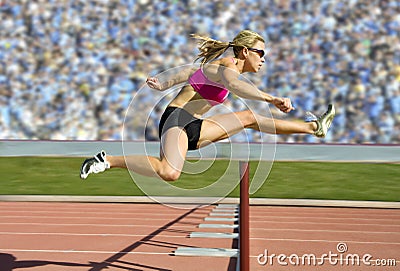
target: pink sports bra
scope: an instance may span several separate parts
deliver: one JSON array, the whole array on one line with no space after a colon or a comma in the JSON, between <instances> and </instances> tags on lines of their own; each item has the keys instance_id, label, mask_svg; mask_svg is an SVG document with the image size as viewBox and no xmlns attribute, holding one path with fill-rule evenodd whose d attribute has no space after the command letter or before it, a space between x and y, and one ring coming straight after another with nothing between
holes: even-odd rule
<instances>
[{"instance_id":1,"label":"pink sports bra","mask_svg":"<svg viewBox=\"0 0 400 271\"><path fill-rule=\"evenodd\" d=\"M192 75L188 80L190 84L194 89L198 93L212 105L212 106L223 103L226 99L228 97L229 91L224 85L214 82L208 79L200 68L194 73Z\"/></svg>"}]
</instances>

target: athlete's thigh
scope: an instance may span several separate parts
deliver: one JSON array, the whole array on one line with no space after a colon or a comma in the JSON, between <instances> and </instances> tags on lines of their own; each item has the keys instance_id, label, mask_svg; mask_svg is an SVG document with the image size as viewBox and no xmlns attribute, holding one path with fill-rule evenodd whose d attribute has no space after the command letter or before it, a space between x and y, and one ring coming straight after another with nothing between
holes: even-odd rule
<instances>
[{"instance_id":1,"label":"athlete's thigh","mask_svg":"<svg viewBox=\"0 0 400 271\"><path fill-rule=\"evenodd\" d=\"M199 146L204 146L211 142L218 141L229 137L243 130L247 126L251 123L253 115L250 111L242 111L240 112L235 112L224 114L216 115L209 118L203 120L203 123L201 129L199 142Z\"/></svg>"},{"instance_id":2,"label":"athlete's thigh","mask_svg":"<svg viewBox=\"0 0 400 271\"><path fill-rule=\"evenodd\" d=\"M169 129L162 135L161 140L161 150L160 152L161 156L161 160L165 165L177 170L181 171L183 167L185 160L188 148L188 139L185 131L181 128L177 127L174 127Z\"/></svg>"}]
</instances>

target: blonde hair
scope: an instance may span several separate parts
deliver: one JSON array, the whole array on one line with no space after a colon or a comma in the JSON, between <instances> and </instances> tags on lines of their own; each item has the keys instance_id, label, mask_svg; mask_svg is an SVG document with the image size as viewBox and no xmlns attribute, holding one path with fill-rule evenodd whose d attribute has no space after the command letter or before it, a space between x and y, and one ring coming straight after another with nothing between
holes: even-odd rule
<instances>
[{"instance_id":1,"label":"blonde hair","mask_svg":"<svg viewBox=\"0 0 400 271\"><path fill-rule=\"evenodd\" d=\"M198 48L200 52L195 60L196 61L201 59L201 65L202 65L215 59L222 55L229 47L233 47L233 51L236 58L239 54L240 50L244 47L251 47L258 41L265 42L261 35L253 31L249 30L242 30L233 40L232 42L225 42L217 40L212 39L208 37L195 34L190 35L194 38L198 40Z\"/></svg>"}]
</instances>

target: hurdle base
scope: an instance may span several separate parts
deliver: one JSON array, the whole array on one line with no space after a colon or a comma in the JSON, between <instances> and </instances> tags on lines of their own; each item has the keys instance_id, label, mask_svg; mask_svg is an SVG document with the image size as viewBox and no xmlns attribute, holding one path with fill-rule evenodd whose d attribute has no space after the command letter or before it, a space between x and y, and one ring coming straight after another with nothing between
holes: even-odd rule
<instances>
[{"instance_id":1,"label":"hurdle base","mask_svg":"<svg viewBox=\"0 0 400 271\"><path fill-rule=\"evenodd\" d=\"M233 249L213 248L200 248L182 247L178 247L174 252L175 257L176 256L202 256L223 257L238 257L238 249Z\"/></svg>"},{"instance_id":2,"label":"hurdle base","mask_svg":"<svg viewBox=\"0 0 400 271\"><path fill-rule=\"evenodd\" d=\"M239 237L238 233L229 233L211 232L193 232L188 236L191 238L223 238L232 239L236 239Z\"/></svg>"}]
</instances>

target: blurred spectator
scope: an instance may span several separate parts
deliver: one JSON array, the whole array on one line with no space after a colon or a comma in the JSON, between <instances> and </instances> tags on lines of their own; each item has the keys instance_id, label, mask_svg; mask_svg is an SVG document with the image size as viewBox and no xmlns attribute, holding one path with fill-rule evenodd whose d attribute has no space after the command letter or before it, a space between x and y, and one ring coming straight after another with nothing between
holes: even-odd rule
<instances>
[{"instance_id":1,"label":"blurred spectator","mask_svg":"<svg viewBox=\"0 0 400 271\"><path fill-rule=\"evenodd\" d=\"M304 117L307 110L321 114L329 102L334 102L339 110L331 131L324 140L306 136L278 136L279 141L298 142L385 143L400 143L400 2L393 0L311 0L307 1L289 0L238 1L186 0L182 1L114 0L85 1L80 0L17 0L1 2L0 11L0 139L102 140L120 140L127 109L132 98L141 88L147 75L152 75L192 62L197 52L196 45L190 38L191 33L208 34L222 41L246 28L260 32L269 41L265 77L246 76L259 87L273 94L291 97L297 110L289 115L277 114L278 118ZM157 140L158 111L146 116L146 108L159 110L166 103L149 90L146 97L140 97L140 108L134 108L135 114L126 118L123 135L128 139L140 139ZM262 140L256 132L236 136L238 141L250 138L254 141ZM231 102L235 110L241 107Z\"/></svg>"}]
</instances>

